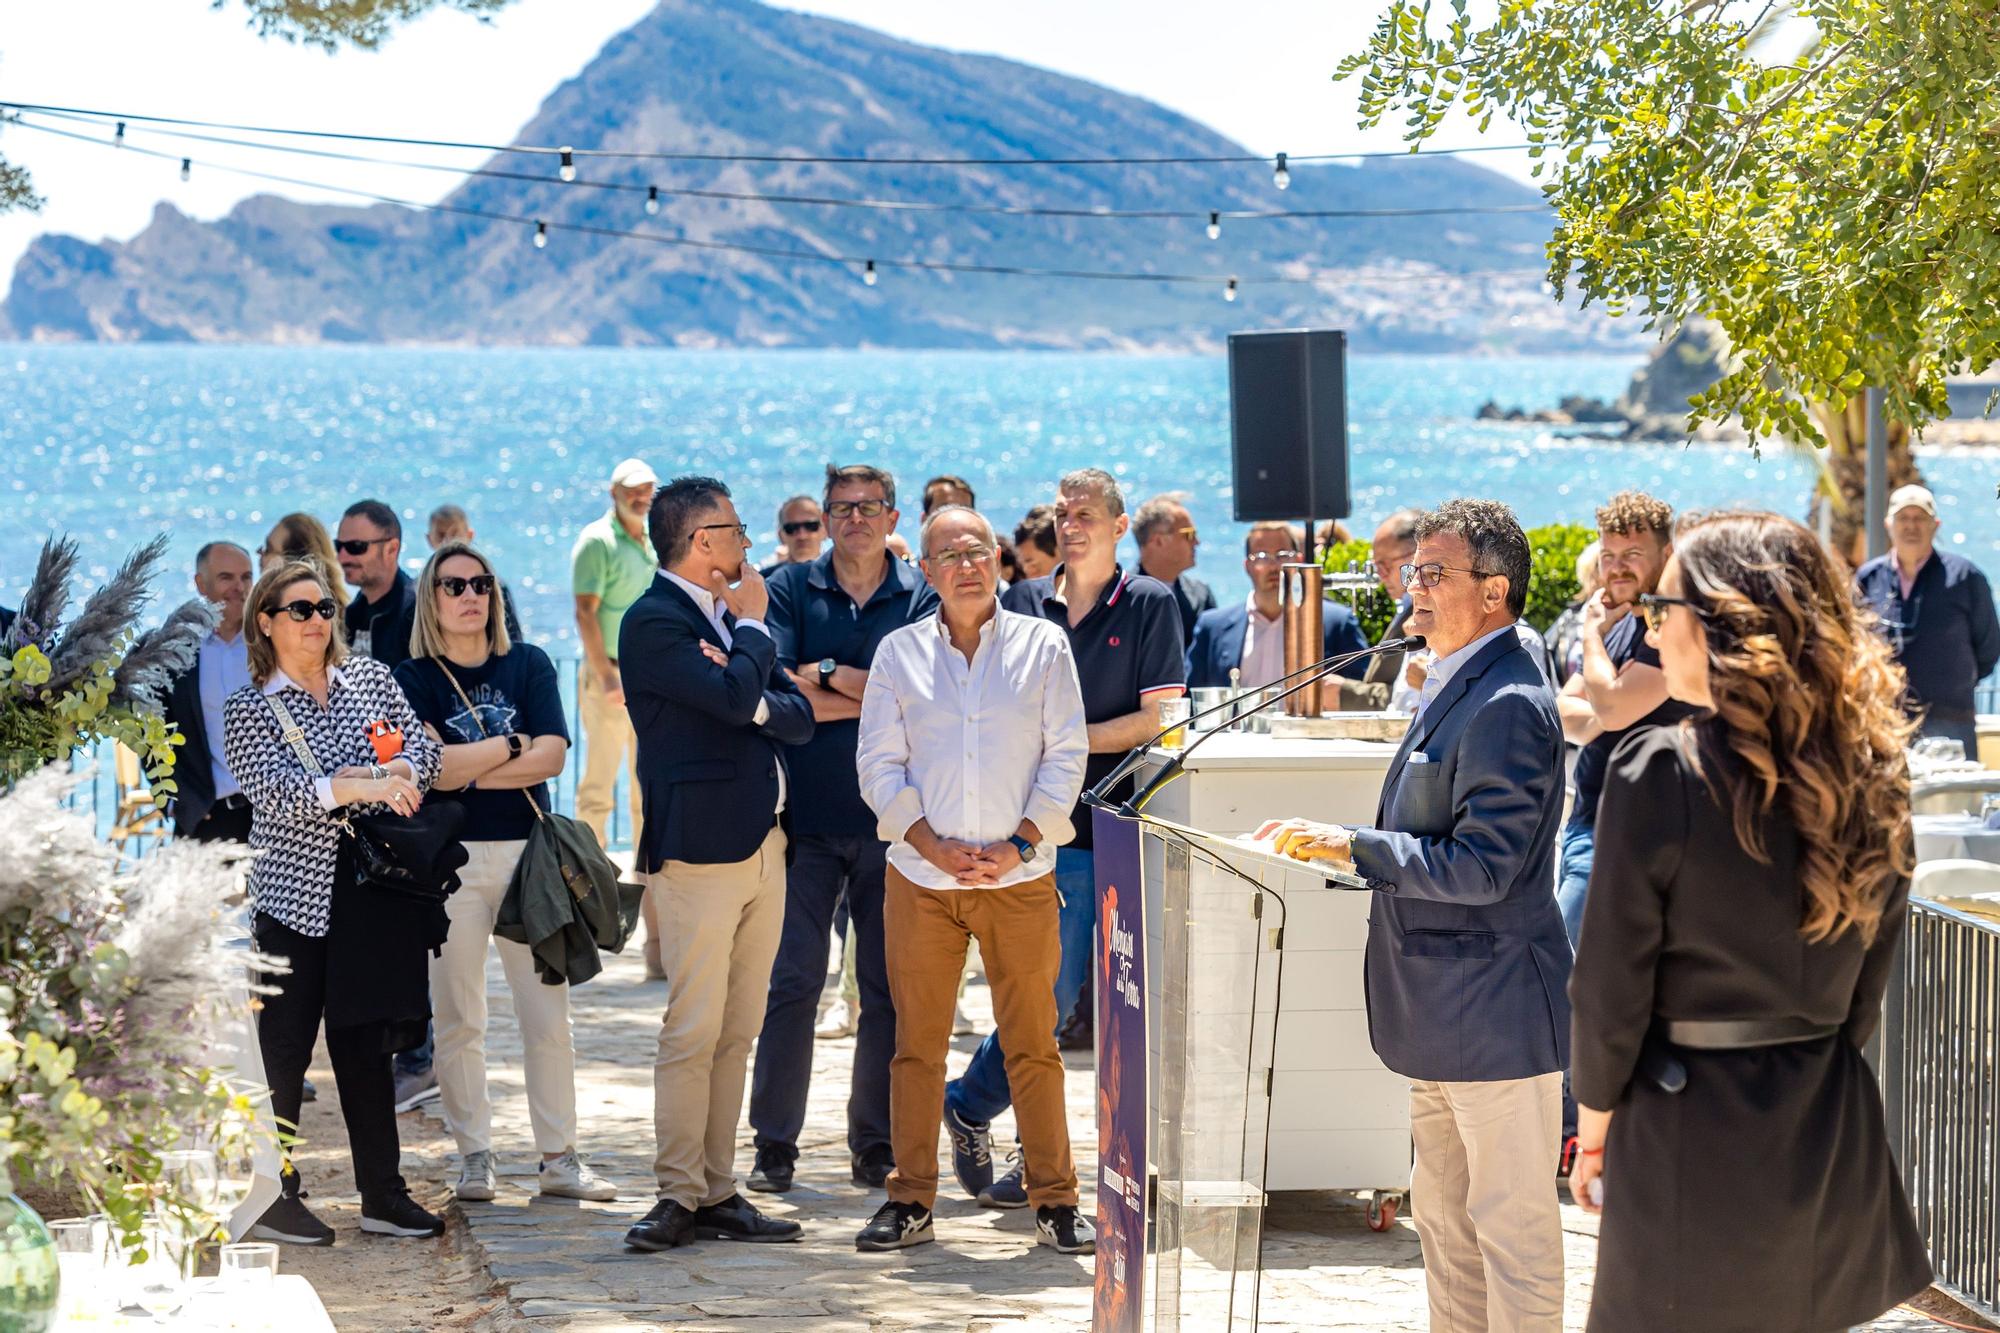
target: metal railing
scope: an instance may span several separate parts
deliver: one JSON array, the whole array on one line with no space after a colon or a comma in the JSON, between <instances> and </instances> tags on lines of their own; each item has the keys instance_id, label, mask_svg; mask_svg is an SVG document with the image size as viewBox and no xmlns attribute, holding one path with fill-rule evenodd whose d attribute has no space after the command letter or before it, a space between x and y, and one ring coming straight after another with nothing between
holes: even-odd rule
<instances>
[{"instance_id":1,"label":"metal railing","mask_svg":"<svg viewBox=\"0 0 2000 1333\"><path fill-rule=\"evenodd\" d=\"M1908 929L1885 1004L1882 1073L1888 1133L1940 1285L1988 1318L2000 1318L2000 923L1927 900L1912 900Z\"/></svg>"}]
</instances>

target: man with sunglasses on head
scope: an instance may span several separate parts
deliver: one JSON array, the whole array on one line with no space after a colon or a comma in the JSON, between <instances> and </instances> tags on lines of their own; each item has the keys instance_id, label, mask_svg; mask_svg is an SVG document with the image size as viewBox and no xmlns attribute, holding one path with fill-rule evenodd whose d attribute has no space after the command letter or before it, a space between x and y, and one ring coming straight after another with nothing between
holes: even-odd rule
<instances>
[{"instance_id":1,"label":"man with sunglasses on head","mask_svg":"<svg viewBox=\"0 0 2000 1333\"><path fill-rule=\"evenodd\" d=\"M1197 620L1188 652L1187 676L1189 688L1231 686L1231 671L1237 672L1235 684L1242 689L1261 689L1285 675L1280 589L1283 565L1300 561L1303 533L1292 524L1260 521L1252 526L1246 538L1244 568L1253 590L1244 603L1206 611ZM1349 607L1329 600L1323 608L1321 657L1366 650L1368 641ZM1339 669L1337 675L1362 680L1369 660L1361 659Z\"/></svg>"},{"instance_id":2,"label":"man with sunglasses on head","mask_svg":"<svg viewBox=\"0 0 2000 1333\"><path fill-rule=\"evenodd\" d=\"M767 621L769 589L744 556L749 542L726 485L710 477L680 477L658 491L649 516L650 536L661 561L655 580L624 616L618 643L627 705L637 737L645 818L635 857L661 927L661 962L668 991L654 1068L657 1205L625 1235L628 1247L657 1252L704 1237L753 1242L794 1241L803 1235L799 1223L766 1217L735 1191L734 1154L749 1049L760 1030L786 912L785 871L789 841L781 817L802 798L787 774L785 748L806 744L814 730L813 710L782 666Z\"/></svg>"},{"instance_id":3,"label":"man with sunglasses on head","mask_svg":"<svg viewBox=\"0 0 2000 1333\"><path fill-rule=\"evenodd\" d=\"M753 1191L782 1192L791 1189L812 1074L815 1012L828 967L829 930L844 895L853 929L860 1011L847 1112L847 1137L854 1184L882 1188L891 1170L889 1069L895 1050L896 1018L885 959L883 901L888 844L880 839L857 777L858 720L876 650L889 633L934 611L938 598L918 570L891 556L886 541L899 522L895 480L887 470L868 465L827 466L822 511L831 525L832 548L809 563L786 565L770 579L768 617L778 660L812 708L815 724L810 740L787 749L788 777L802 796L792 809L783 930L758 1044L749 1105L757 1156L747 1184Z\"/></svg>"},{"instance_id":4,"label":"man with sunglasses on head","mask_svg":"<svg viewBox=\"0 0 2000 1333\"><path fill-rule=\"evenodd\" d=\"M758 572L767 578L791 564L809 563L819 557L826 540L826 523L818 501L808 495L796 495L784 501L777 514L778 550L774 557L759 567Z\"/></svg>"},{"instance_id":5,"label":"man with sunglasses on head","mask_svg":"<svg viewBox=\"0 0 2000 1333\"><path fill-rule=\"evenodd\" d=\"M346 608L345 623L350 651L371 657L392 668L408 657L415 610L413 579L400 568L402 528L395 510L377 499L365 499L352 504L343 514L334 542L342 575L358 593Z\"/></svg>"},{"instance_id":6,"label":"man with sunglasses on head","mask_svg":"<svg viewBox=\"0 0 2000 1333\"><path fill-rule=\"evenodd\" d=\"M1198 618L1217 606L1212 588L1189 572L1195 564L1200 540L1191 515L1185 506L1187 492L1176 492L1156 496L1142 503L1133 515L1131 531L1139 552L1139 571L1167 586L1174 594L1181 619L1183 641L1191 641Z\"/></svg>"}]
</instances>

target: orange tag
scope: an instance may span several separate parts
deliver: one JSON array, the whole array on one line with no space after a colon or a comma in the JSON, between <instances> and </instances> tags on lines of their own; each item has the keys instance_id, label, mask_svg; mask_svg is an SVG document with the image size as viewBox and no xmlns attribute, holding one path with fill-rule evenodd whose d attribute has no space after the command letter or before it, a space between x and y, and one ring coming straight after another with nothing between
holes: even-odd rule
<instances>
[{"instance_id":1,"label":"orange tag","mask_svg":"<svg viewBox=\"0 0 2000 1333\"><path fill-rule=\"evenodd\" d=\"M403 732L388 720L378 720L368 724L366 731L367 737L373 748L378 764L386 764L401 755L403 750Z\"/></svg>"}]
</instances>

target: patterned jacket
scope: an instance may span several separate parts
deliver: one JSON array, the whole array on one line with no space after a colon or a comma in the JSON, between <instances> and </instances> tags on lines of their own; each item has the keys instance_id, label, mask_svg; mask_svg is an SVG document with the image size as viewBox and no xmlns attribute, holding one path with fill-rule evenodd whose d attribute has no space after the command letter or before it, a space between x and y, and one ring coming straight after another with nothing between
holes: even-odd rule
<instances>
[{"instance_id":1,"label":"patterned jacket","mask_svg":"<svg viewBox=\"0 0 2000 1333\"><path fill-rule=\"evenodd\" d=\"M366 733L369 722L387 719L403 731L403 755L415 768L419 789L428 790L441 771L441 747L425 731L387 667L369 657L351 657L329 672L327 708L279 671L262 686L251 685L234 692L225 703L225 756L253 810L250 844L258 853L250 874L250 896L256 911L308 937L327 935L337 854L345 815L385 812L385 805L335 806L330 777L345 766L374 764L376 756ZM312 776L288 742L269 696L277 696L300 729L324 776Z\"/></svg>"}]
</instances>

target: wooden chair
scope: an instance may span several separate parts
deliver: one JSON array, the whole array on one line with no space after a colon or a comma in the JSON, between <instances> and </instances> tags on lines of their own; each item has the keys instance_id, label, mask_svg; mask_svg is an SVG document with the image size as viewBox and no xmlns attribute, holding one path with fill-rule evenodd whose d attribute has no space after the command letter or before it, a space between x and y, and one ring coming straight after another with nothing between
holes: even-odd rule
<instances>
[{"instance_id":1,"label":"wooden chair","mask_svg":"<svg viewBox=\"0 0 2000 1333\"><path fill-rule=\"evenodd\" d=\"M109 838L123 856L126 852L128 840L139 839L141 844L135 855L144 855L146 838L163 838L169 827L164 802L156 797L145 782L139 756L122 742L115 745L114 787L115 815Z\"/></svg>"}]
</instances>

